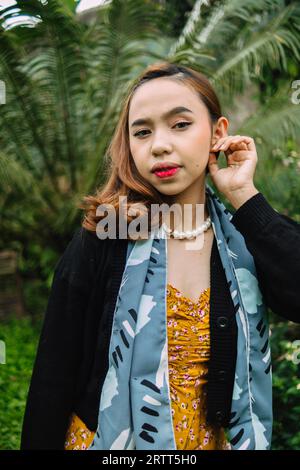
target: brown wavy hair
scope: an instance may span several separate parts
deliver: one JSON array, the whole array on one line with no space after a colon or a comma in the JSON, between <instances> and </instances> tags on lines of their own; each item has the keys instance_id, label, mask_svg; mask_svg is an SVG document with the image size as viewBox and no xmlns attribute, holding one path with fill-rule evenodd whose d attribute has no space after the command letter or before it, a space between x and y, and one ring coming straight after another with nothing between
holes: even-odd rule
<instances>
[{"instance_id":1,"label":"brown wavy hair","mask_svg":"<svg viewBox=\"0 0 300 470\"><path fill-rule=\"evenodd\" d=\"M84 216L82 222L82 226L89 231L96 232L97 223L107 215L96 215L97 206L109 204L114 208L117 222L119 218L119 196L127 196L126 211L133 210L135 215L126 214L126 226L138 216L145 216L150 227L152 222L150 211L151 204L168 204L169 208L173 203L176 197L162 194L139 174L130 151L128 123L128 117L130 104L136 89L144 83L159 77L171 77L195 90L208 110L212 129L213 124L222 116L220 102L207 77L201 73L185 66L167 62L160 62L148 66L136 79L124 100L124 104L114 133L104 157L108 161L107 181L95 191L93 195L84 196L79 208L84 210ZM146 208L146 212L140 210L141 204ZM159 226L162 222L161 213L159 215ZM131 239L129 233L127 238ZM209 169L206 168L206 175Z\"/></svg>"}]
</instances>

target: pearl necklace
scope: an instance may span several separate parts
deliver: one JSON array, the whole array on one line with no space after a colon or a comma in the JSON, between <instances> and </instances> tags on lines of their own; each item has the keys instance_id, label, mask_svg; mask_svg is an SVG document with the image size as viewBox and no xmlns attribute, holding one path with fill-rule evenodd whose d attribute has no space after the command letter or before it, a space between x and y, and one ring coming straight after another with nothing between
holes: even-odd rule
<instances>
[{"instance_id":1,"label":"pearl necklace","mask_svg":"<svg viewBox=\"0 0 300 470\"><path fill-rule=\"evenodd\" d=\"M197 228L191 231L183 231L181 232L177 230L173 230L168 227L163 222L162 226L163 230L168 234L174 237L175 238L183 239L185 238L189 239L197 237L200 234L206 231L210 228L211 224L211 219L209 215L208 217L204 223L202 224Z\"/></svg>"}]
</instances>

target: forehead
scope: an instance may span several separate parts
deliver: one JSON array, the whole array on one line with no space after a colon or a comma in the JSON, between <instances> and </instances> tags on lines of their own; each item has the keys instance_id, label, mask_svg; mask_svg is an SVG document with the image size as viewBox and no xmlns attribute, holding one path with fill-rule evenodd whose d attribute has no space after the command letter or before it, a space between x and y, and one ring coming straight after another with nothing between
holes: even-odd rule
<instances>
[{"instance_id":1,"label":"forehead","mask_svg":"<svg viewBox=\"0 0 300 470\"><path fill-rule=\"evenodd\" d=\"M129 108L129 122L137 118L145 118L158 116L169 110L171 108L179 106L183 106L190 109L196 114L207 110L196 91L190 87L173 79L163 77L159 77L143 84L136 90L131 100Z\"/></svg>"}]
</instances>

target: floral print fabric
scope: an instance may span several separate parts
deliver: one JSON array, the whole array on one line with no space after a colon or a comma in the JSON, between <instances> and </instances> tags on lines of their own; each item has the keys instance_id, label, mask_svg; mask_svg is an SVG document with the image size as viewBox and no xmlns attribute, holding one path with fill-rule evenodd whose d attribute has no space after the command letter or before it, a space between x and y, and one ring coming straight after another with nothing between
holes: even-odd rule
<instances>
[{"instance_id":1,"label":"floral print fabric","mask_svg":"<svg viewBox=\"0 0 300 470\"><path fill-rule=\"evenodd\" d=\"M95 432L90 431L79 417L74 413L73 413L71 417L69 427L66 435L65 442L65 450L85 450L89 447L93 440Z\"/></svg>"},{"instance_id":2,"label":"floral print fabric","mask_svg":"<svg viewBox=\"0 0 300 470\"><path fill-rule=\"evenodd\" d=\"M230 445L226 439L224 429L216 426L206 424L206 401L207 393L206 389L208 369L208 363L210 355L209 303L210 293L210 288L205 289L200 295L196 303L186 297L177 289L168 283L167 289L168 307L167 311L168 317L169 378L173 423L177 449L184 450L221 450L230 449Z\"/></svg>"}]
</instances>

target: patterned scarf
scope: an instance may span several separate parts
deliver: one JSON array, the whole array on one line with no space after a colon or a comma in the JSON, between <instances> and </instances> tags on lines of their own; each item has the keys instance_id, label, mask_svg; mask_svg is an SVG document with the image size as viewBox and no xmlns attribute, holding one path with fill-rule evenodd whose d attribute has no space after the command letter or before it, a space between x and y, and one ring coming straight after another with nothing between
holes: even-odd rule
<instances>
[{"instance_id":1,"label":"patterned scarf","mask_svg":"<svg viewBox=\"0 0 300 470\"><path fill-rule=\"evenodd\" d=\"M88 450L176 450L171 410L169 380L168 359L166 290L167 280L167 248L166 237L161 226L146 240L128 241L127 259L116 303L109 350L109 367L101 392L97 432ZM227 430L232 450L255 450L270 449L272 432L272 384L271 357L269 341L269 328L266 311L258 284L254 261L246 247L244 239L230 221L232 216L210 187L206 184L207 205L220 256L235 309L238 329L237 357L231 409L231 420Z\"/></svg>"}]
</instances>

